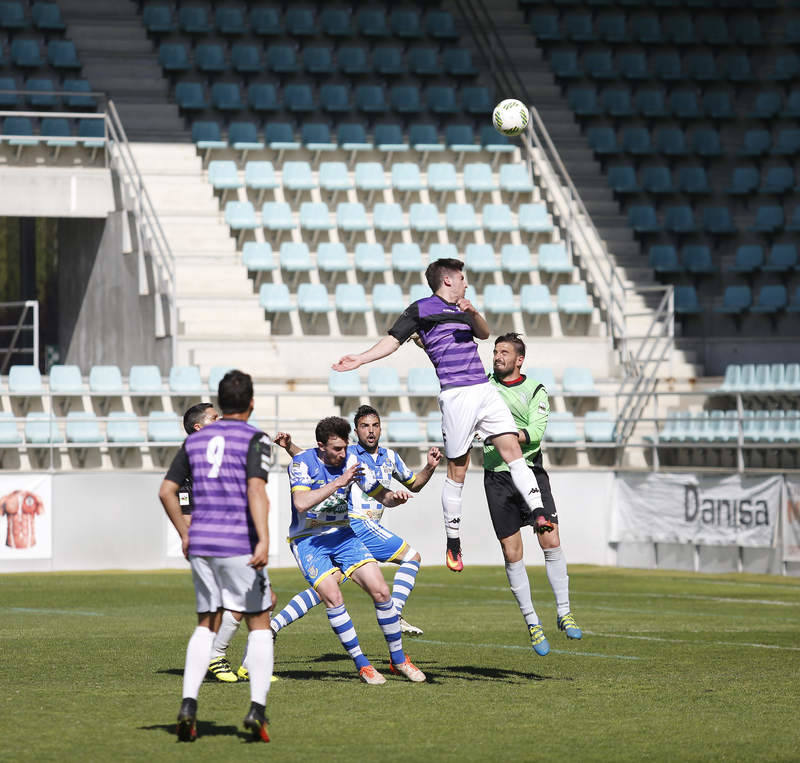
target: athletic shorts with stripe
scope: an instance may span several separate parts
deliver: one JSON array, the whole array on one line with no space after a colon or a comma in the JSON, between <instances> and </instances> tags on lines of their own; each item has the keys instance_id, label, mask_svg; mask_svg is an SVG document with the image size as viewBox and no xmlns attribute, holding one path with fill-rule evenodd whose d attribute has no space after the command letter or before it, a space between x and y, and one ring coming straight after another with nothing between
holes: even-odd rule
<instances>
[{"instance_id":1,"label":"athletic shorts with stripe","mask_svg":"<svg viewBox=\"0 0 800 763\"><path fill-rule=\"evenodd\" d=\"M290 541L290 547L300 569L306 579L315 589L322 580L337 571L341 571L346 576L350 576L353 571L375 559L362 542L356 536L350 527L341 527L332 532L310 536Z\"/></svg>"},{"instance_id":2,"label":"athletic shorts with stripe","mask_svg":"<svg viewBox=\"0 0 800 763\"><path fill-rule=\"evenodd\" d=\"M508 471L486 471L484 473L484 485L490 516L497 538L502 539L513 535L527 524L533 524L533 521L525 521L528 511L526 503L515 487ZM558 524L557 512L552 494L548 475L542 464L541 451L535 457L532 469L541 493L543 508L535 510L530 520L542 516L554 524Z\"/></svg>"},{"instance_id":3,"label":"athletic shorts with stripe","mask_svg":"<svg viewBox=\"0 0 800 763\"><path fill-rule=\"evenodd\" d=\"M351 518L350 525L356 535L378 562L392 562L402 556L407 547L407 542L373 520L364 520Z\"/></svg>"}]
</instances>

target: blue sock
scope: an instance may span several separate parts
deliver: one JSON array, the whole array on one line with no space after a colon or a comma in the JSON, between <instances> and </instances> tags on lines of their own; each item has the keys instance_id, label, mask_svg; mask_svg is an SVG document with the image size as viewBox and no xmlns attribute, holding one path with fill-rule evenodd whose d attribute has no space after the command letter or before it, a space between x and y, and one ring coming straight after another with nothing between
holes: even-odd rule
<instances>
[{"instance_id":1,"label":"blue sock","mask_svg":"<svg viewBox=\"0 0 800 763\"><path fill-rule=\"evenodd\" d=\"M337 607L326 608L327 615L332 629L339 638L342 644L348 652L355 663L357 670L370 664L366 657L363 655L354 626L344 604Z\"/></svg>"},{"instance_id":2,"label":"blue sock","mask_svg":"<svg viewBox=\"0 0 800 763\"><path fill-rule=\"evenodd\" d=\"M279 613L273 616L271 626L273 631L276 633L288 625L304 616L309 610L321 602L320 597L313 588L309 588L295 595Z\"/></svg>"},{"instance_id":3,"label":"blue sock","mask_svg":"<svg viewBox=\"0 0 800 763\"><path fill-rule=\"evenodd\" d=\"M386 602L380 603L375 603L376 614L379 625L383 633L390 651L391 660L393 664L399 664L405 661L405 655L403 650L399 616L395 608L393 601L391 599Z\"/></svg>"},{"instance_id":4,"label":"blue sock","mask_svg":"<svg viewBox=\"0 0 800 763\"><path fill-rule=\"evenodd\" d=\"M401 615L405 604L416 582L416 578L420 568L420 562L414 561L406 561L401 564L394 578L392 593L392 597L399 616Z\"/></svg>"}]
</instances>

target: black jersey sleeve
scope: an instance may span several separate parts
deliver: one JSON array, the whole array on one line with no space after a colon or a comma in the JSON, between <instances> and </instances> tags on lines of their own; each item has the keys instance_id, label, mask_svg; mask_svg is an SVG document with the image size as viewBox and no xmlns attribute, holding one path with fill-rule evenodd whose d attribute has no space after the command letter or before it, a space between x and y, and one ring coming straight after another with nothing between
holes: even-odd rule
<instances>
[{"instance_id":1,"label":"black jersey sleeve","mask_svg":"<svg viewBox=\"0 0 800 763\"><path fill-rule=\"evenodd\" d=\"M269 436L262 432L258 432L251 439L249 444L247 456L246 473L247 478L260 478L267 482L269 469L272 462L272 442Z\"/></svg>"},{"instance_id":2,"label":"black jersey sleeve","mask_svg":"<svg viewBox=\"0 0 800 763\"><path fill-rule=\"evenodd\" d=\"M182 486L186 481L191 479L191 470L184 443L179 450L173 460L165 477L165 479L175 483Z\"/></svg>"},{"instance_id":3,"label":"black jersey sleeve","mask_svg":"<svg viewBox=\"0 0 800 763\"><path fill-rule=\"evenodd\" d=\"M416 302L410 305L397 319L387 333L392 336L402 344L410 338L413 334L419 330L419 310Z\"/></svg>"}]
</instances>

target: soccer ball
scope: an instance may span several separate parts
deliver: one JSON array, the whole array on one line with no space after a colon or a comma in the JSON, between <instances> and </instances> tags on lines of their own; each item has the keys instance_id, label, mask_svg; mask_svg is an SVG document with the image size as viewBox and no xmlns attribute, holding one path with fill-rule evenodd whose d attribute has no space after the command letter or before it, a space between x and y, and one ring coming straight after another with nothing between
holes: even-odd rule
<instances>
[{"instance_id":1,"label":"soccer ball","mask_svg":"<svg viewBox=\"0 0 800 763\"><path fill-rule=\"evenodd\" d=\"M506 99L497 104L493 112L492 118L492 122L495 129L502 134L509 137L517 136L527 127L529 116L527 107L520 101L516 99Z\"/></svg>"}]
</instances>

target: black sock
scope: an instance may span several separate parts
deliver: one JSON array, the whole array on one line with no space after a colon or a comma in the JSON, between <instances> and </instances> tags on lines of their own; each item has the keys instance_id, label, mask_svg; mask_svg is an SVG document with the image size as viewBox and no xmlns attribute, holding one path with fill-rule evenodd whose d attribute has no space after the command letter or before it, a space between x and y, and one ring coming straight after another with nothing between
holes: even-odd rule
<instances>
[{"instance_id":1,"label":"black sock","mask_svg":"<svg viewBox=\"0 0 800 763\"><path fill-rule=\"evenodd\" d=\"M454 556L458 554L461 550L460 538L447 538L447 549L452 552Z\"/></svg>"}]
</instances>

